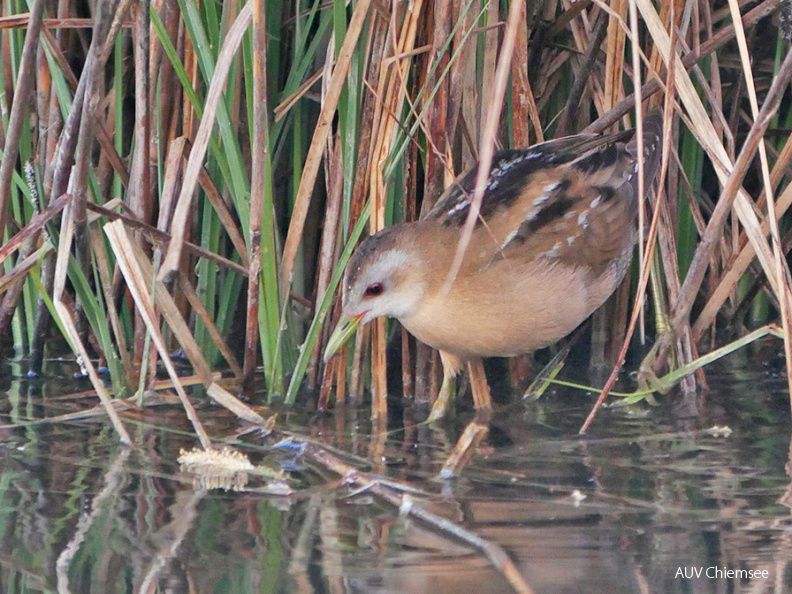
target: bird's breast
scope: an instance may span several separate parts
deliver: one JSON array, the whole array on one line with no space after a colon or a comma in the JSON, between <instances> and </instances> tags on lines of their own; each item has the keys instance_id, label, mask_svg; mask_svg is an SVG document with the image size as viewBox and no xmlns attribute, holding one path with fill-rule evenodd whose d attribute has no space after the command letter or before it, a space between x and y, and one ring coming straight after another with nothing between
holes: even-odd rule
<instances>
[{"instance_id":1,"label":"bird's breast","mask_svg":"<svg viewBox=\"0 0 792 594\"><path fill-rule=\"evenodd\" d=\"M406 329L424 343L464 358L475 356L511 356L535 350L554 343L570 333L607 299L620 279L603 277L593 278L587 270L538 261L516 269L503 266L493 267L480 274L458 278L445 296L439 293L430 296L408 316L400 320Z\"/></svg>"}]
</instances>

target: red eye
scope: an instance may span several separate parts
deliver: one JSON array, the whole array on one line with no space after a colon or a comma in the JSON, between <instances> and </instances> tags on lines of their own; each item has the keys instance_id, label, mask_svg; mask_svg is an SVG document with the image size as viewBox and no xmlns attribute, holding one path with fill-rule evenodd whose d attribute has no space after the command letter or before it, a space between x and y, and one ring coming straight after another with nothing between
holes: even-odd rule
<instances>
[{"instance_id":1,"label":"red eye","mask_svg":"<svg viewBox=\"0 0 792 594\"><path fill-rule=\"evenodd\" d=\"M383 292L383 288L381 283L376 283L369 285L366 289L364 293L364 297L374 297L379 295Z\"/></svg>"}]
</instances>

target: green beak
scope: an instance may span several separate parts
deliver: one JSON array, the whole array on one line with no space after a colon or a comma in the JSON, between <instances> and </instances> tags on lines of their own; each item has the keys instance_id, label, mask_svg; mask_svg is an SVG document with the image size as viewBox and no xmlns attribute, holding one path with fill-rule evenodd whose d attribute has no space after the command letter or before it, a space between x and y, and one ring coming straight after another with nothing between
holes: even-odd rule
<instances>
[{"instance_id":1,"label":"green beak","mask_svg":"<svg viewBox=\"0 0 792 594\"><path fill-rule=\"evenodd\" d=\"M351 317L342 313L337 325L328 342L324 355L324 361L326 362L348 341L358 328L361 322L362 316Z\"/></svg>"}]
</instances>

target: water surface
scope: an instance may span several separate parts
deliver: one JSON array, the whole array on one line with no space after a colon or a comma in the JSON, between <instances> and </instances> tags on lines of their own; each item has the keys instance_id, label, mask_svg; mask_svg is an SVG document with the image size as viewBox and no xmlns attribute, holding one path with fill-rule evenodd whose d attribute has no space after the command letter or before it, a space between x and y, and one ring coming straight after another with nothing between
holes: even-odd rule
<instances>
[{"instance_id":1,"label":"water surface","mask_svg":"<svg viewBox=\"0 0 792 594\"><path fill-rule=\"evenodd\" d=\"M661 406L602 410L588 436L576 435L593 402L593 395L563 388L554 389L538 403L519 402L496 412L488 438L459 479L439 481L436 474L471 415L464 413L437 428L392 420L388 435L372 438L366 408L347 408L325 416L280 410L277 429L302 433L334 447L346 463L404 481L427 494L412 494L413 501L503 548L536 593L792 592L792 526L788 462L791 423L785 380L757 354L745 353L708 371L711 391L685 403L676 393L660 398ZM0 592L241 592L510 592L508 584L482 553L406 516L368 492L354 492L339 483L338 476L291 450L272 450L276 438L243 432L244 426L197 394L193 395L212 438L234 444L255 463L287 471L294 494L281 497L264 492L264 480L252 476L248 491L201 490L178 467L179 450L198 446L178 405L165 405L123 416L137 447L120 447L106 418L99 417L0 429ZM21 378L20 366L5 366L0 373L2 424L18 423L63 414L87 405L70 394L90 387L70 380L71 366L51 364L48 377L35 383ZM707 429L728 426L730 434Z\"/></svg>"}]
</instances>

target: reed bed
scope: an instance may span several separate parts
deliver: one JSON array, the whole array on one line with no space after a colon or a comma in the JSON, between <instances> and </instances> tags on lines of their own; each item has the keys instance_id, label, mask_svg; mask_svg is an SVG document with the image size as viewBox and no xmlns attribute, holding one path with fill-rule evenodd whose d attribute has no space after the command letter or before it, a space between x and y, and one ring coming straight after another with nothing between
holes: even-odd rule
<instances>
[{"instance_id":1,"label":"reed bed","mask_svg":"<svg viewBox=\"0 0 792 594\"><path fill-rule=\"evenodd\" d=\"M663 109L665 129L662 184L642 210L635 273L592 324L593 361L621 366L629 344L654 344L640 367L641 384L659 391L680 380L689 392L706 381L700 368L709 353L741 336L778 335L790 359L789 186L792 116L787 90L792 72L789 4L780 0L742 1L648 0L510 2L463 1L249 2L8 0L0 19L0 109L3 137L0 171L0 335L6 355L27 356L31 374L40 374L47 354L68 350L79 359L123 441L130 441L112 399L141 397L162 370L170 376L204 447L210 446L170 358L180 348L211 398L249 421L266 422L238 397L263 376L268 396L293 404L304 389L317 391L319 407L372 392L374 418L386 418L386 346L393 329L384 319L359 332L351 350L325 364L319 355L339 310L337 294L344 265L362 235L421 215L456 175L500 147L522 146L583 130L600 132L632 125L651 108ZM439 387L439 359L402 332L401 374L404 395L418 402L430 402ZM526 374L525 357L510 366L515 380Z\"/></svg>"}]
</instances>

